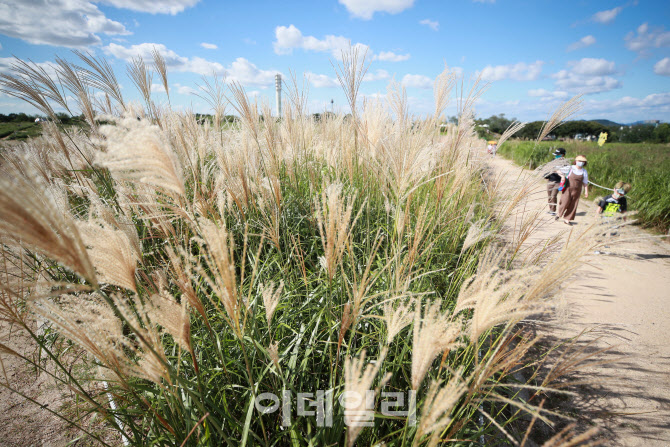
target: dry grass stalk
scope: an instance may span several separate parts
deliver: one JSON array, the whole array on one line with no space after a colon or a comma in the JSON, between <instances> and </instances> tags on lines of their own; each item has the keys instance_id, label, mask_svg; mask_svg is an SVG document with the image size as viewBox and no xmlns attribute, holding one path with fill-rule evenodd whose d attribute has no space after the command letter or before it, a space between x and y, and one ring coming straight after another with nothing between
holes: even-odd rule
<instances>
[{"instance_id":1,"label":"dry grass stalk","mask_svg":"<svg viewBox=\"0 0 670 447\"><path fill-rule=\"evenodd\" d=\"M60 209L53 200L53 197L46 193L46 188L35 178L31 179L13 172L4 171L0 177L0 236L15 241L65 265L92 284L96 286L96 275L81 237L70 215Z\"/></svg>"},{"instance_id":2,"label":"dry grass stalk","mask_svg":"<svg viewBox=\"0 0 670 447\"><path fill-rule=\"evenodd\" d=\"M181 164L173 149L165 139L158 126L153 126L146 120L137 120L131 116L121 119L115 119L116 126L101 126L100 131L106 138L103 143L106 148L106 152L99 152L96 158L97 163L109 169L113 177L120 182L138 182L167 193L175 193L181 196L186 195Z\"/></svg>"},{"instance_id":3,"label":"dry grass stalk","mask_svg":"<svg viewBox=\"0 0 670 447\"><path fill-rule=\"evenodd\" d=\"M488 238L494 235L495 232L488 230L487 227L483 221L479 221L471 224L466 235L461 252L464 253L467 249Z\"/></svg>"},{"instance_id":4,"label":"dry grass stalk","mask_svg":"<svg viewBox=\"0 0 670 447\"><path fill-rule=\"evenodd\" d=\"M605 439L597 440L592 439L597 435L599 430L598 427L594 427L581 434L575 435L573 431L577 424L570 424L542 445L542 447L591 447L607 443Z\"/></svg>"},{"instance_id":5,"label":"dry grass stalk","mask_svg":"<svg viewBox=\"0 0 670 447\"><path fill-rule=\"evenodd\" d=\"M48 297L33 296L29 302L30 308L57 326L60 332L84 348L104 366L116 374L121 383L125 383L127 377L137 377L149 380L162 386L163 380L170 381L164 366L165 360L163 348L158 335L152 328L146 329L136 325L135 332L141 336L136 339L131 339L126 336L121 321L107 303L97 294L76 296L70 295L60 295L58 305ZM114 306L130 321L137 321L135 312L121 296L113 295ZM148 325L148 320L143 321Z\"/></svg>"},{"instance_id":6,"label":"dry grass stalk","mask_svg":"<svg viewBox=\"0 0 670 447\"><path fill-rule=\"evenodd\" d=\"M165 91L168 98L168 102L170 101L169 88L167 73L167 65L165 59L155 46L152 50L153 65L155 69L161 78L162 83Z\"/></svg>"},{"instance_id":7,"label":"dry grass stalk","mask_svg":"<svg viewBox=\"0 0 670 447\"><path fill-rule=\"evenodd\" d=\"M433 446L437 445L439 441L439 434L451 423L450 412L468 388L466 382L457 374L444 386L440 388L440 382L436 381L432 381L428 389L421 412L421 417L413 445L419 445L421 438L426 435L433 434L430 439L428 445Z\"/></svg>"},{"instance_id":8,"label":"dry grass stalk","mask_svg":"<svg viewBox=\"0 0 670 447\"><path fill-rule=\"evenodd\" d=\"M268 353L271 360L275 366L279 371L280 368L279 348L279 344L277 341L273 341L268 347Z\"/></svg>"},{"instance_id":9,"label":"dry grass stalk","mask_svg":"<svg viewBox=\"0 0 670 447\"><path fill-rule=\"evenodd\" d=\"M86 83L80 71L75 66L56 56L56 61L57 65L56 70L61 81L66 87L77 99L79 108L83 114L87 122L95 132L98 123L95 120L95 112L91 98L91 94L90 89Z\"/></svg>"},{"instance_id":10,"label":"dry grass stalk","mask_svg":"<svg viewBox=\"0 0 670 447\"><path fill-rule=\"evenodd\" d=\"M38 110L43 114L54 120L58 120L52 107L42 89L36 82L29 78L25 78L5 73L0 74L0 92L27 102Z\"/></svg>"},{"instance_id":11,"label":"dry grass stalk","mask_svg":"<svg viewBox=\"0 0 670 447\"><path fill-rule=\"evenodd\" d=\"M357 108L356 106L359 88L370 65L366 63L367 48L361 53L361 48L350 43L348 50L341 50L341 62L338 66L334 66L338 80L343 89L351 110L354 119L357 119Z\"/></svg>"},{"instance_id":12,"label":"dry grass stalk","mask_svg":"<svg viewBox=\"0 0 670 447\"><path fill-rule=\"evenodd\" d=\"M442 305L441 299L424 306L423 317L419 308L420 300L417 304L417 309L414 313L414 325L412 359L412 378L411 383L413 391L418 389L436 356L444 351L458 346L457 338L461 335L461 324L459 320L453 321L440 310Z\"/></svg>"},{"instance_id":13,"label":"dry grass stalk","mask_svg":"<svg viewBox=\"0 0 670 447\"><path fill-rule=\"evenodd\" d=\"M89 258L98 272L100 282L112 284L137 292L135 281L135 275L137 264L141 259L142 253L136 233L134 238L123 231L113 228L100 221L78 222L77 227L86 246ZM135 230L134 225L131 230Z\"/></svg>"},{"instance_id":14,"label":"dry grass stalk","mask_svg":"<svg viewBox=\"0 0 670 447\"><path fill-rule=\"evenodd\" d=\"M548 121L544 123L538 136L537 142L541 141L557 127L569 119L577 115L581 111L583 104L582 95L579 94L559 106L554 112Z\"/></svg>"},{"instance_id":15,"label":"dry grass stalk","mask_svg":"<svg viewBox=\"0 0 670 447\"><path fill-rule=\"evenodd\" d=\"M214 123L217 128L221 126L223 118L225 117L226 107L228 103L224 90L225 84L225 77L214 75L214 80L212 84L207 78L203 76L203 85L197 85L201 93L193 93L197 96L206 101L215 112L215 118Z\"/></svg>"},{"instance_id":16,"label":"dry grass stalk","mask_svg":"<svg viewBox=\"0 0 670 447\"><path fill-rule=\"evenodd\" d=\"M449 70L447 66L441 74L436 77L434 85L434 93L435 107L433 116L433 120L442 121L442 115L450 100L451 93L456 83L456 76L455 72Z\"/></svg>"},{"instance_id":17,"label":"dry grass stalk","mask_svg":"<svg viewBox=\"0 0 670 447\"><path fill-rule=\"evenodd\" d=\"M212 291L209 295L210 301L219 309L218 301L222 304L225 312L224 316L236 335L241 338L243 334L241 309L244 304L238 290L235 270L233 241L225 227L220 227L212 221L200 220L199 225L201 230L203 250L202 257L203 265L196 266L196 270Z\"/></svg>"},{"instance_id":18,"label":"dry grass stalk","mask_svg":"<svg viewBox=\"0 0 670 447\"><path fill-rule=\"evenodd\" d=\"M399 126L404 126L406 125L408 119L409 111L407 95L405 87L394 79L387 85L387 101L394 113Z\"/></svg>"},{"instance_id":19,"label":"dry grass stalk","mask_svg":"<svg viewBox=\"0 0 670 447\"><path fill-rule=\"evenodd\" d=\"M321 195L321 200L315 199L316 217L324 251L324 255L320 260L322 265L327 272L329 280L333 279L341 260L346 247L346 243L357 220L360 215L360 211L352 221L353 210L356 197L355 193L345 197L342 192L343 185L334 183L327 186Z\"/></svg>"},{"instance_id":20,"label":"dry grass stalk","mask_svg":"<svg viewBox=\"0 0 670 447\"><path fill-rule=\"evenodd\" d=\"M171 335L177 344L183 349L192 353L190 331L190 322L189 313L185 299L179 304L167 291L163 290L159 293L150 295L148 299L148 306L146 312L152 323L160 325L167 333Z\"/></svg>"},{"instance_id":21,"label":"dry grass stalk","mask_svg":"<svg viewBox=\"0 0 670 447\"><path fill-rule=\"evenodd\" d=\"M347 440L347 446L353 446L356 439L364 427L361 423L367 420L365 414L369 413L370 409L365 407L368 401L367 396L371 389L376 376L380 369L386 355L387 351L385 347L381 352L377 361L368 363L364 368L366 354L364 350L359 358L350 358L346 359L344 367L345 389L345 393L352 396L358 404L354 409L351 404L345 406L344 415L345 422L348 427ZM392 373L388 373L381 381L380 388L390 379Z\"/></svg>"},{"instance_id":22,"label":"dry grass stalk","mask_svg":"<svg viewBox=\"0 0 670 447\"><path fill-rule=\"evenodd\" d=\"M386 344L390 345L395 336L405 327L409 325L414 319L415 310L413 310L415 303L414 299L404 303L402 302L394 307L392 301L388 299L383 306L383 318L386 324L387 331Z\"/></svg>"},{"instance_id":23,"label":"dry grass stalk","mask_svg":"<svg viewBox=\"0 0 670 447\"><path fill-rule=\"evenodd\" d=\"M125 103L121 93L121 89L111 66L106 59L102 59L98 60L88 52L82 52L74 49L74 53L91 69L77 67L82 73L83 77L89 85L102 91L115 100L120 105L121 109L125 109Z\"/></svg>"},{"instance_id":24,"label":"dry grass stalk","mask_svg":"<svg viewBox=\"0 0 670 447\"><path fill-rule=\"evenodd\" d=\"M511 137L525 127L527 123L517 121L513 121L503 133L498 140L497 146L498 150L499 150L503 143L507 141Z\"/></svg>"},{"instance_id":25,"label":"dry grass stalk","mask_svg":"<svg viewBox=\"0 0 670 447\"><path fill-rule=\"evenodd\" d=\"M284 281L282 279L279 285L275 290L274 286L274 282L270 282L267 286L263 286L261 292L265 309L268 326L268 328L271 324L272 318L275 311L279 302L284 285Z\"/></svg>"}]
</instances>

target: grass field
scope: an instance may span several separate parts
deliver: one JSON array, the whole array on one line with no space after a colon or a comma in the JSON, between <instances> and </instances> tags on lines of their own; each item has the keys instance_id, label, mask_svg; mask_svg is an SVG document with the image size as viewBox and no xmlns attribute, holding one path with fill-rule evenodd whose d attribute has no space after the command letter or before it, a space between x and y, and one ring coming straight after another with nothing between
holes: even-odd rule
<instances>
[{"instance_id":1,"label":"grass field","mask_svg":"<svg viewBox=\"0 0 670 447\"><path fill-rule=\"evenodd\" d=\"M25 139L29 137L35 137L41 135L42 130L41 125L31 121L27 122L18 122L0 123L0 139L17 140Z\"/></svg>"},{"instance_id":2,"label":"grass field","mask_svg":"<svg viewBox=\"0 0 670 447\"><path fill-rule=\"evenodd\" d=\"M540 143L521 141L509 141L499 149L498 153L518 164L532 169L553 159L552 148L561 147L566 149L568 159L582 153L588 160L589 179L597 184L610 188L619 180L632 184L632 191L628 194L629 208L638 212L638 217L643 226L665 231L670 227L670 196L667 192L670 184L670 147L664 144L634 143L607 143L601 148L594 142L544 142ZM597 188L593 188L593 197L604 196L610 192Z\"/></svg>"}]
</instances>

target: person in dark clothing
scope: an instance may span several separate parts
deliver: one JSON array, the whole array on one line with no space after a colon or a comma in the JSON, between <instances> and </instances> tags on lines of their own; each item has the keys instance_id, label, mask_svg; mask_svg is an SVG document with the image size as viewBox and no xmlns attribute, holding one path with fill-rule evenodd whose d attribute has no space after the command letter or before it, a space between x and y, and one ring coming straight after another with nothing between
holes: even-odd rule
<instances>
[{"instance_id":1,"label":"person in dark clothing","mask_svg":"<svg viewBox=\"0 0 670 447\"><path fill-rule=\"evenodd\" d=\"M547 187L549 209L548 214L555 215L556 211L557 202L558 188L561 181L561 177L558 173L554 172L553 171L543 177L548 180ZM566 153L565 149L561 148L557 148L553 153L555 159L559 159L564 158Z\"/></svg>"},{"instance_id":2,"label":"person in dark clothing","mask_svg":"<svg viewBox=\"0 0 670 447\"><path fill-rule=\"evenodd\" d=\"M613 193L601 199L598 204L597 215L601 214L609 217L613 216L617 213L625 213L627 210L627 200L625 196L631 189L631 185L620 181L615 186Z\"/></svg>"}]
</instances>

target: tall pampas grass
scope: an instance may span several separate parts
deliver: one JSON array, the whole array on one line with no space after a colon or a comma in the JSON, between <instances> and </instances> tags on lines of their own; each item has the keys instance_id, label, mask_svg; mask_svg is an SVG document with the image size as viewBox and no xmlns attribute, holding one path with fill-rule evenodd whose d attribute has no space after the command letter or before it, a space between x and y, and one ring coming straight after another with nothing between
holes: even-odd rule
<instances>
[{"instance_id":1,"label":"tall pampas grass","mask_svg":"<svg viewBox=\"0 0 670 447\"><path fill-rule=\"evenodd\" d=\"M336 70L352 113L311 116L304 78L292 75L282 118L274 117L269 103L250 98L242 84L206 77L199 93L212 108L213 120L152 101L151 81L156 74L169 96L166 59L154 48L153 61L135 59L129 70L145 103L125 102L110 63L78 51L81 66L58 60L58 81L29 65L0 78L1 86L51 113L68 90L92 128L66 130L57 122L45 124L43 138L0 153L0 319L23 331L45 357L37 361L0 342L1 353L16 356L77 394L72 411L61 416L102 445L110 444L90 428L97 423L135 444L376 445L394 438L405 445L434 445L449 438L477 444L480 435L521 440L523 428L515 425L522 411L549 424L555 412L512 398L519 386L512 373L536 365L528 356L535 340L515 328L529 315L550 309L548 300L579 257L593 246L589 235L572 235L563 250L536 251L528 245L536 225L532 215L522 219L510 240L496 222L517 216L531 189L525 183L512 194L500 180L485 178L481 144L474 131L474 106L486 86L477 80L468 94L460 87L459 124L437 129L454 87L462 85L448 69L436 78L434 116L413 118L403 86L392 83L388 97L361 101L359 91L368 66L364 52L354 46L344 53ZM317 392L316 407L321 393L338 398L349 392L377 397L384 388L415 396L410 414L368 413L365 400L331 414L333 427L322 426L318 414L297 416L289 404L277 412L256 410L269 394L290 402L291 394ZM545 392L575 360L548 375L537 391ZM374 418L371 430L355 425L362 416ZM229 101L238 117L224 119Z\"/></svg>"},{"instance_id":2,"label":"tall pampas grass","mask_svg":"<svg viewBox=\"0 0 670 447\"><path fill-rule=\"evenodd\" d=\"M84 243L74 222L68 214L58 207L46 192L44 186L33 175L32 178L3 170L0 180L0 236L31 248L68 267L92 284L97 284L97 278Z\"/></svg>"},{"instance_id":3,"label":"tall pampas grass","mask_svg":"<svg viewBox=\"0 0 670 447\"><path fill-rule=\"evenodd\" d=\"M122 119L116 119L116 126L101 126L100 131L106 138L103 143L105 147L105 152L99 152L96 157L96 163L108 169L118 181L129 182L137 182L159 190L184 196L186 192L183 179L183 169L180 162L173 149L168 143L157 127L152 125L147 121L139 121L132 116L128 116Z\"/></svg>"}]
</instances>

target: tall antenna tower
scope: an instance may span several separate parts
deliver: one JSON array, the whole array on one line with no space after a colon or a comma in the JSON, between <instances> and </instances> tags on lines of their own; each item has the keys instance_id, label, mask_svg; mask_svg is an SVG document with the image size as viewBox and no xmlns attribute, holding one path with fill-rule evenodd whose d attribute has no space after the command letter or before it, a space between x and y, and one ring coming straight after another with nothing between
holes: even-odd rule
<instances>
[{"instance_id":1,"label":"tall antenna tower","mask_svg":"<svg viewBox=\"0 0 670 447\"><path fill-rule=\"evenodd\" d=\"M276 74L275 76L276 94L276 111L277 117L281 117L281 82L282 84L281 78L281 74Z\"/></svg>"}]
</instances>

